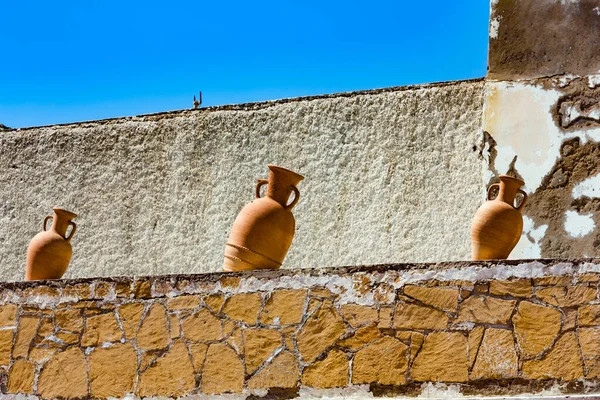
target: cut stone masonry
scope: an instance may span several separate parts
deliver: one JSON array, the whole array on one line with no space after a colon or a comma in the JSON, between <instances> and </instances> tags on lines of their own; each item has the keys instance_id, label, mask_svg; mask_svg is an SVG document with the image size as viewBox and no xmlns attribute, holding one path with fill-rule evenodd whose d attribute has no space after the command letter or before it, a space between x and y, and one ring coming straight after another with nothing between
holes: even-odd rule
<instances>
[{"instance_id":1,"label":"cut stone masonry","mask_svg":"<svg viewBox=\"0 0 600 400\"><path fill-rule=\"evenodd\" d=\"M599 299L600 263L592 259L573 261L536 261L427 264L181 276L164 276L144 278L111 278L0 284L0 359L3 394L28 394L43 398L104 398L134 395L139 397L232 394L242 398L277 393L281 397L295 397L314 391L351 390L370 395L417 395L430 384L452 387L464 394L508 395L552 389L565 393L596 392L600 369L600 303Z\"/></svg>"}]
</instances>

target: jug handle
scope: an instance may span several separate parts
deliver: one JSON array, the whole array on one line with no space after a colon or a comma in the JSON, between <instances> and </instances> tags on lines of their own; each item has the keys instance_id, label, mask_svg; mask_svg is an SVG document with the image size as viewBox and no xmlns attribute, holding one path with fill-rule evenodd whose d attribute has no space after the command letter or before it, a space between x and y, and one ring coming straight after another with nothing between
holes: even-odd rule
<instances>
[{"instance_id":1,"label":"jug handle","mask_svg":"<svg viewBox=\"0 0 600 400\"><path fill-rule=\"evenodd\" d=\"M520 211L523 208L527 201L528 197L527 193L521 189L518 189L518 193L520 193L523 195L523 199L519 207L516 207L516 209Z\"/></svg>"},{"instance_id":2,"label":"jug handle","mask_svg":"<svg viewBox=\"0 0 600 400\"><path fill-rule=\"evenodd\" d=\"M499 188L500 185L497 183L493 183L495 184L490 185L487 192L487 200L492 200L491 198L491 194L492 188L497 187Z\"/></svg>"},{"instance_id":3,"label":"jug handle","mask_svg":"<svg viewBox=\"0 0 600 400\"><path fill-rule=\"evenodd\" d=\"M47 222L48 220L54 218L51 216L46 216L43 223L43 231L47 231Z\"/></svg>"},{"instance_id":4,"label":"jug handle","mask_svg":"<svg viewBox=\"0 0 600 400\"><path fill-rule=\"evenodd\" d=\"M70 221L69 224L70 225L72 226L72 230L70 234L66 239L68 241L70 241L76 231L77 226L76 225L74 222Z\"/></svg>"},{"instance_id":5,"label":"jug handle","mask_svg":"<svg viewBox=\"0 0 600 400\"><path fill-rule=\"evenodd\" d=\"M291 186L291 187L294 192L295 196L293 200L290 204L285 207L286 210L290 210L295 206L298 201L300 197L300 193L296 186L292 185Z\"/></svg>"},{"instance_id":6,"label":"jug handle","mask_svg":"<svg viewBox=\"0 0 600 400\"><path fill-rule=\"evenodd\" d=\"M260 197L260 190L262 186L268 183L268 180L263 179L259 179L257 180L256 193L256 199L259 199Z\"/></svg>"}]
</instances>

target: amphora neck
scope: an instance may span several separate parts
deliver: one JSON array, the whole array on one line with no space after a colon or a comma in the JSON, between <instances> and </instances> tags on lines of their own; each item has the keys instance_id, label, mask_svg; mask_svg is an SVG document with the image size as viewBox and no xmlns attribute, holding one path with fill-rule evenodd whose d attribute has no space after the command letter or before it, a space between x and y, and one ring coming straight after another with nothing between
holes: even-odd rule
<instances>
[{"instance_id":1,"label":"amphora neck","mask_svg":"<svg viewBox=\"0 0 600 400\"><path fill-rule=\"evenodd\" d=\"M64 238L66 238L66 233L70 223L72 219L74 219L77 215L73 213L63 209L58 208L54 208L54 213L52 225L51 229L55 231Z\"/></svg>"},{"instance_id":2,"label":"amphora neck","mask_svg":"<svg viewBox=\"0 0 600 400\"><path fill-rule=\"evenodd\" d=\"M268 165L270 172L268 182L267 196L273 199L285 207L287 205L294 186L304 179L304 177L290 170L270 164Z\"/></svg>"},{"instance_id":3,"label":"amphora neck","mask_svg":"<svg viewBox=\"0 0 600 400\"><path fill-rule=\"evenodd\" d=\"M514 207L514 202L517 192L524 184L523 180L506 175L500 175L500 180L499 189L498 200L502 201Z\"/></svg>"}]
</instances>

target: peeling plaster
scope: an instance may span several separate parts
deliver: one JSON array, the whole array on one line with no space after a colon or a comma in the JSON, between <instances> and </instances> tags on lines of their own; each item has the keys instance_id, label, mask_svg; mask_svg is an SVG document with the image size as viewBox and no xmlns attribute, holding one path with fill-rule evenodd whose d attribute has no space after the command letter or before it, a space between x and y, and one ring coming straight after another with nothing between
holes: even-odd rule
<instances>
[{"instance_id":1,"label":"peeling plaster","mask_svg":"<svg viewBox=\"0 0 600 400\"><path fill-rule=\"evenodd\" d=\"M593 214L585 214L583 215L571 210L567 210L565 214L565 218L564 227L568 234L572 237L577 238L586 236L594 230L595 224L593 218Z\"/></svg>"},{"instance_id":2,"label":"peeling plaster","mask_svg":"<svg viewBox=\"0 0 600 400\"><path fill-rule=\"evenodd\" d=\"M499 16L490 21L489 33L489 37L495 40L498 36L498 32L500 24L500 21L503 17Z\"/></svg>"},{"instance_id":3,"label":"peeling plaster","mask_svg":"<svg viewBox=\"0 0 600 400\"><path fill-rule=\"evenodd\" d=\"M593 88L600 86L600 74L596 75L591 75L587 76L588 87L593 89ZM599 16L600 14L600 7L598 7L594 10L598 10Z\"/></svg>"},{"instance_id":4,"label":"peeling plaster","mask_svg":"<svg viewBox=\"0 0 600 400\"><path fill-rule=\"evenodd\" d=\"M524 215L523 220L523 233L519 241L511 253L508 259L531 258L541 258L541 241L545 235L548 228L547 223L536 228L532 219Z\"/></svg>"},{"instance_id":5,"label":"peeling plaster","mask_svg":"<svg viewBox=\"0 0 600 400\"><path fill-rule=\"evenodd\" d=\"M578 199L584 196L591 198L596 198L600 197L600 174L591 177L579 183L573 188L572 195L574 199Z\"/></svg>"},{"instance_id":6,"label":"peeling plaster","mask_svg":"<svg viewBox=\"0 0 600 400\"><path fill-rule=\"evenodd\" d=\"M555 90L550 90L520 82L488 82L486 86L486 101L484 107L484 130L490 133L496 142L497 155L494 168L501 172L507 171L515 155L519 156L514 166L525 181L525 190L529 193L534 192L540 185L543 178L551 169L560 154L560 146L563 136L554 121L550 112L562 94ZM541 150L537 155L532 149Z\"/></svg>"},{"instance_id":7,"label":"peeling plaster","mask_svg":"<svg viewBox=\"0 0 600 400\"><path fill-rule=\"evenodd\" d=\"M541 216L551 204L559 205L551 190L559 190L566 185L575 185L572 197L576 200L584 196L592 198L600 197L600 176L577 183L582 173L579 169L575 173L573 167L563 170L565 157L573 157L566 146L561 155L561 147L570 140L578 140L578 144L597 143L600 139L600 103L594 103L600 96L593 91L600 83L600 75L596 74L583 77L569 74L542 79L521 81L487 81L485 91L483 131L488 133L495 143L494 157L483 157L485 165L483 173L485 184L490 185L490 176L507 171L516 155L515 171L525 182L524 190L530 195L530 200L524 211L525 218L523 235L511 254L510 259L566 256L565 251L573 248L568 240L581 238L592 232L597 224L597 216L591 206L581 210L582 203L560 203L560 208L555 213L559 226L547 225L555 217ZM579 252L568 254L579 256L594 251L589 248L594 238L586 237L590 240L590 245L578 244ZM548 244L544 237L547 233L553 235L553 253L545 254ZM567 165L577 164L578 160L570 160ZM591 154L586 162L595 162ZM594 172L589 166L587 171Z\"/></svg>"}]
</instances>

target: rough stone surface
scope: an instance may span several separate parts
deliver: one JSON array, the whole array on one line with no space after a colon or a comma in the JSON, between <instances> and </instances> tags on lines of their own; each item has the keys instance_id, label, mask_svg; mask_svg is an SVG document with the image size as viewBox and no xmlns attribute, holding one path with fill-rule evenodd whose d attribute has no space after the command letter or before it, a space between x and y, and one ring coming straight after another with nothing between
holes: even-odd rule
<instances>
[{"instance_id":1,"label":"rough stone surface","mask_svg":"<svg viewBox=\"0 0 600 400\"><path fill-rule=\"evenodd\" d=\"M582 355L584 359L592 359L598 357L600 354L600 328L582 328L577 331Z\"/></svg>"},{"instance_id":2,"label":"rough stone surface","mask_svg":"<svg viewBox=\"0 0 600 400\"><path fill-rule=\"evenodd\" d=\"M140 376L137 391L138 396L168 396L173 397L182 396L192 391L195 386L194 370L184 343L179 340L174 344L164 356L160 358L144 372Z\"/></svg>"},{"instance_id":3,"label":"rough stone surface","mask_svg":"<svg viewBox=\"0 0 600 400\"><path fill-rule=\"evenodd\" d=\"M570 307L584 304L595 299L597 295L597 290L598 289L586 286L571 286L567 287L558 287L546 288L536 291L536 297L549 304L560 307Z\"/></svg>"},{"instance_id":4,"label":"rough stone surface","mask_svg":"<svg viewBox=\"0 0 600 400\"><path fill-rule=\"evenodd\" d=\"M21 318L19 322L17 331L16 338L13 350L13 358L22 357L27 357L31 343L35 336L36 335L40 320L39 317L31 317L27 316Z\"/></svg>"},{"instance_id":5,"label":"rough stone surface","mask_svg":"<svg viewBox=\"0 0 600 400\"><path fill-rule=\"evenodd\" d=\"M467 342L466 338L462 333L454 332L433 332L426 336L424 343L413 364L411 371L412 379L419 382L427 381L466 382L468 377Z\"/></svg>"},{"instance_id":6,"label":"rough stone surface","mask_svg":"<svg viewBox=\"0 0 600 400\"><path fill-rule=\"evenodd\" d=\"M35 365L31 362L19 358L10 368L7 389L11 393L17 393L32 394L33 392Z\"/></svg>"},{"instance_id":7,"label":"rough stone surface","mask_svg":"<svg viewBox=\"0 0 600 400\"><path fill-rule=\"evenodd\" d=\"M65 330L73 332L80 332L83 328L83 319L82 315L81 310L57 310L54 317L54 321L55 325L58 329Z\"/></svg>"},{"instance_id":8,"label":"rough stone surface","mask_svg":"<svg viewBox=\"0 0 600 400\"><path fill-rule=\"evenodd\" d=\"M90 392L92 396L96 398L123 397L124 395L133 391L137 368L137 355L134 347L130 344L117 344L107 348L96 348L89 356L89 366Z\"/></svg>"},{"instance_id":9,"label":"rough stone surface","mask_svg":"<svg viewBox=\"0 0 600 400\"><path fill-rule=\"evenodd\" d=\"M261 323L272 325L283 325L299 323L301 320L303 313L307 292L306 290L280 290L273 293L268 300L261 314L260 319Z\"/></svg>"},{"instance_id":10,"label":"rough stone surface","mask_svg":"<svg viewBox=\"0 0 600 400\"><path fill-rule=\"evenodd\" d=\"M445 311L456 312L458 305L458 290L454 289L438 288L430 288L410 285L404 288L404 293L409 296L418 300L428 305Z\"/></svg>"},{"instance_id":11,"label":"rough stone surface","mask_svg":"<svg viewBox=\"0 0 600 400\"><path fill-rule=\"evenodd\" d=\"M490 328L485 330L483 339L477 353L477 357L471 375L471 379L503 379L516 378L518 374L518 357L515 348L513 336L511 331L506 329L500 329Z\"/></svg>"},{"instance_id":12,"label":"rough stone surface","mask_svg":"<svg viewBox=\"0 0 600 400\"><path fill-rule=\"evenodd\" d=\"M304 361L311 362L346 332L346 326L338 313L332 306L330 302L324 302L322 306L306 321L301 330L297 335L297 342L298 348Z\"/></svg>"},{"instance_id":13,"label":"rough stone surface","mask_svg":"<svg viewBox=\"0 0 600 400\"><path fill-rule=\"evenodd\" d=\"M302 384L309 387L318 388L326 388L343 387L348 384L349 368L349 360L345 353L337 349L332 349L323 360L317 361L305 368L302 374Z\"/></svg>"},{"instance_id":14,"label":"rough stone surface","mask_svg":"<svg viewBox=\"0 0 600 400\"><path fill-rule=\"evenodd\" d=\"M582 304L600 284L592 275L600 274L600 264L594 259L575 260L491 261L439 264L356 267L323 270L261 271L247 273L98 279L77 281L0 283L3 305L16 304L15 324L0 328L2 389L7 397L28 393L42 400L54 398L199 397L230 393L235 397L289 398L299 396L407 396L437 396L439 390L449 390L452 396L514 396L525 393L542 394L550 390L573 394L594 393L600 386L600 317L596 299ZM241 299L263 298L262 307L266 307L272 293L285 293L284 304L294 304L291 290L301 299L295 304L303 304L301 317L287 317L285 308L275 313L269 326L261 322L262 310L251 305L253 317L246 319ZM441 305L448 293L457 294L457 307ZM70 291L68 298L58 296L65 287L79 287L82 298ZM541 293L564 307L548 304L536 295ZM226 299L236 299L228 314L223 310ZM376 293L394 293L384 304ZM130 288L129 294L117 295L117 287ZM534 281L531 299L528 288L527 281ZM245 322L258 318L257 326L250 326ZM137 286L143 298L134 298ZM90 300L89 293L103 298Z\"/></svg>"},{"instance_id":15,"label":"rough stone surface","mask_svg":"<svg viewBox=\"0 0 600 400\"><path fill-rule=\"evenodd\" d=\"M6 366L9 364L11 355L13 348L13 342L14 330L0 330L0 365Z\"/></svg>"},{"instance_id":16,"label":"rough stone surface","mask_svg":"<svg viewBox=\"0 0 600 400\"><path fill-rule=\"evenodd\" d=\"M165 307L161 304L153 304L149 309L140 326L137 336L137 343L139 348L145 350L157 350L167 348L171 341L168 326L166 311Z\"/></svg>"},{"instance_id":17,"label":"rough stone surface","mask_svg":"<svg viewBox=\"0 0 600 400\"><path fill-rule=\"evenodd\" d=\"M75 222L82 227L73 238L74 256L64 278L103 276L213 272L221 269L224 245L238 210L253 199L256 178L267 178L267 163L283 165L308 177L299 186L302 196L294 211L298 231L284 263L284 268L373 264L390 261L424 261L468 259L470 250L469 227L473 215L482 200L481 163L477 150L482 112L482 81L469 81L396 88L390 90L334 95L329 97L198 110L5 132L0 137L0 183L13 189L3 192L1 202L10 212L0 213L0 237L5 238L0 253L5 268L4 279L22 280L23 252L53 206L60 204L80 214ZM444 201L430 194L445 186ZM415 176L416 162L421 173Z\"/></svg>"},{"instance_id":18,"label":"rough stone surface","mask_svg":"<svg viewBox=\"0 0 600 400\"><path fill-rule=\"evenodd\" d=\"M131 303L129 304L125 304L119 307L118 311L123 329L124 329L126 339L131 339L135 337L137 333L143 314L144 309L144 305L139 303Z\"/></svg>"},{"instance_id":19,"label":"rough stone surface","mask_svg":"<svg viewBox=\"0 0 600 400\"><path fill-rule=\"evenodd\" d=\"M248 329L244 331L244 342L246 370L248 374L254 373L259 366L278 348L282 346L282 336L280 332L270 329Z\"/></svg>"},{"instance_id":20,"label":"rough stone surface","mask_svg":"<svg viewBox=\"0 0 600 400\"><path fill-rule=\"evenodd\" d=\"M182 321L182 328L184 337L193 341L209 341L218 340L223 337L223 328L220 320L216 317L207 309L203 308L194 314L184 318Z\"/></svg>"},{"instance_id":21,"label":"rough stone surface","mask_svg":"<svg viewBox=\"0 0 600 400\"><path fill-rule=\"evenodd\" d=\"M516 303L514 300L506 300L484 296L472 296L461 303L458 320L460 322L473 322L491 324L508 324Z\"/></svg>"},{"instance_id":22,"label":"rough stone surface","mask_svg":"<svg viewBox=\"0 0 600 400\"><path fill-rule=\"evenodd\" d=\"M469 368L472 368L476 358L477 353L483 337L485 329L483 326L478 326L469 332L468 337L468 348L469 364Z\"/></svg>"},{"instance_id":23,"label":"rough stone surface","mask_svg":"<svg viewBox=\"0 0 600 400\"><path fill-rule=\"evenodd\" d=\"M0 307L0 327L7 327L16 325L17 305L13 304L8 304Z\"/></svg>"},{"instance_id":24,"label":"rough stone surface","mask_svg":"<svg viewBox=\"0 0 600 400\"><path fill-rule=\"evenodd\" d=\"M55 356L45 365L40 374L37 386L38 393L42 396L46 398L64 397L65 398L78 398L88 395L88 389L87 364L84 354L80 349L75 347L59 353Z\"/></svg>"},{"instance_id":25,"label":"rough stone surface","mask_svg":"<svg viewBox=\"0 0 600 400\"><path fill-rule=\"evenodd\" d=\"M515 336L521 350L525 356L533 357L538 355L551 346L560 331L561 323L561 313L557 310L544 306L525 301L521 302L513 318Z\"/></svg>"},{"instance_id":26,"label":"rough stone surface","mask_svg":"<svg viewBox=\"0 0 600 400\"><path fill-rule=\"evenodd\" d=\"M561 337L547 355L543 359L539 360L525 361L523 365L523 376L527 378L538 379L543 379L554 378L569 381L583 378L583 369L582 362L578 349L577 340L574 332L568 332Z\"/></svg>"},{"instance_id":27,"label":"rough stone surface","mask_svg":"<svg viewBox=\"0 0 600 400\"><path fill-rule=\"evenodd\" d=\"M88 317L86 321L86 326L81 340L82 346L96 346L103 343L112 342L120 340L123 335L118 325L115 315L111 312L109 313Z\"/></svg>"},{"instance_id":28,"label":"rough stone surface","mask_svg":"<svg viewBox=\"0 0 600 400\"><path fill-rule=\"evenodd\" d=\"M384 385L398 385L406 383L405 373L408 366L407 354L408 346L396 339L386 336L370 344L363 349L357 352L354 358L353 365L352 384L365 384L376 383Z\"/></svg>"},{"instance_id":29,"label":"rough stone surface","mask_svg":"<svg viewBox=\"0 0 600 400\"><path fill-rule=\"evenodd\" d=\"M206 394L237 393L241 392L244 384L244 366L233 349L223 344L214 344L209 347L202 376L202 392Z\"/></svg>"},{"instance_id":30,"label":"rough stone surface","mask_svg":"<svg viewBox=\"0 0 600 400\"><path fill-rule=\"evenodd\" d=\"M421 306L413 304L397 304L394 316L394 325L396 328L417 329L427 330L432 329L443 329L447 327L448 323L448 318L447 314L441 311L428 307Z\"/></svg>"},{"instance_id":31,"label":"rough stone surface","mask_svg":"<svg viewBox=\"0 0 600 400\"><path fill-rule=\"evenodd\" d=\"M193 367L196 372L200 372L205 360L208 348L208 345L201 343L190 343L188 346L189 352L192 359Z\"/></svg>"},{"instance_id":32,"label":"rough stone surface","mask_svg":"<svg viewBox=\"0 0 600 400\"><path fill-rule=\"evenodd\" d=\"M377 321L378 317L378 311L372 307L362 306L353 304L341 305L341 311L343 316L350 325L354 328Z\"/></svg>"},{"instance_id":33,"label":"rough stone surface","mask_svg":"<svg viewBox=\"0 0 600 400\"><path fill-rule=\"evenodd\" d=\"M261 305L261 298L259 293L248 293L246 294L239 294L231 297L225 301L222 311L232 319L242 321L251 326L256 324L258 315Z\"/></svg>"},{"instance_id":34,"label":"rough stone surface","mask_svg":"<svg viewBox=\"0 0 600 400\"><path fill-rule=\"evenodd\" d=\"M579 308L577 318L579 326L593 326L600 325L600 305L587 305Z\"/></svg>"},{"instance_id":35,"label":"rough stone surface","mask_svg":"<svg viewBox=\"0 0 600 400\"><path fill-rule=\"evenodd\" d=\"M511 281L501 281L497 280L490 282L489 293L500 296L509 296L523 298L528 298L532 296L532 284L530 279L519 279Z\"/></svg>"},{"instance_id":36,"label":"rough stone surface","mask_svg":"<svg viewBox=\"0 0 600 400\"><path fill-rule=\"evenodd\" d=\"M200 305L200 299L196 296L180 296L175 298L168 300L167 305L167 309L171 310L194 309Z\"/></svg>"},{"instance_id":37,"label":"rough stone surface","mask_svg":"<svg viewBox=\"0 0 600 400\"><path fill-rule=\"evenodd\" d=\"M299 374L299 363L295 356L289 352L281 352L273 359L271 363L267 365L255 374L248 382L249 389L260 389L277 388L288 389L298 386Z\"/></svg>"},{"instance_id":38,"label":"rough stone surface","mask_svg":"<svg viewBox=\"0 0 600 400\"><path fill-rule=\"evenodd\" d=\"M362 347L366 344L371 342L381 337L382 335L380 331L375 324L373 324L358 329L353 335L337 342L337 345L343 348L357 349Z\"/></svg>"}]
</instances>

